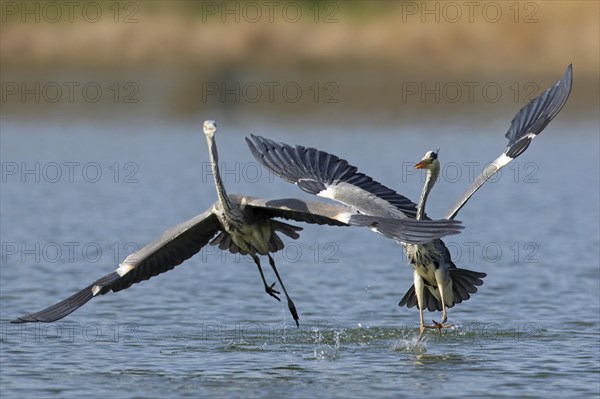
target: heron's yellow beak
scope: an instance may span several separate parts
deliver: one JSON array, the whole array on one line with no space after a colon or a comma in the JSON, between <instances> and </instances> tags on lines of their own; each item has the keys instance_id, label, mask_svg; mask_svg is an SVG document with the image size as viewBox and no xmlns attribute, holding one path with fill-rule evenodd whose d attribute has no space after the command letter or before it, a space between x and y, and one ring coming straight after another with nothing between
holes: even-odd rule
<instances>
[{"instance_id":1,"label":"heron's yellow beak","mask_svg":"<svg viewBox=\"0 0 600 399\"><path fill-rule=\"evenodd\" d=\"M427 164L428 163L424 160L423 160L419 162L415 165L415 169L421 169L426 168Z\"/></svg>"}]
</instances>

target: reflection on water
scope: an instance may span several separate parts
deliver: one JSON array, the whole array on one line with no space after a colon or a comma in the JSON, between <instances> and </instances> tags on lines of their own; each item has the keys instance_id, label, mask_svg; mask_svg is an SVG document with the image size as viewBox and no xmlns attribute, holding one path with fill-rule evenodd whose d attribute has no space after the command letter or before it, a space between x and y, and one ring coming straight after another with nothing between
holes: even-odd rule
<instances>
[{"instance_id":1,"label":"reflection on water","mask_svg":"<svg viewBox=\"0 0 600 399\"><path fill-rule=\"evenodd\" d=\"M295 328L285 306L265 296L256 268L248 260L208 248L176 269L120 293L101 296L57 324L14 326L7 322L25 312L43 308L114 269L119 260L172 225L203 211L216 199L213 183L207 168L207 150L198 125L69 126L2 123L2 249L0 289L2 367L0 373L3 396L96 395L199 397L254 396L414 396L431 392L432 385L443 383L448 396L481 396L498 391L513 396L547 397L566 390L584 398L598 394L599 287L598 261L598 183L571 166L585 164L589 170L598 170L598 139L594 124L564 125L559 117L506 173L480 190L459 215L467 229L447 241L459 266L489 273L484 284L471 299L449 310L449 321L457 326L440 336L430 331L423 342L418 342L418 311L396 306L413 279L400 248L393 242L359 229L306 226L299 239L289 243L290 251L276 254L280 270L300 313L300 329ZM281 141L314 146L337 153L387 185L416 200L424 181L411 167L427 150L441 147L440 158L446 169L430 197L430 214L440 216L468 185L473 172L502 152L508 120L489 122L484 135L478 127L448 124L404 125L390 130L359 126L329 130L326 135L315 125L279 126L257 121L239 123L223 120L217 139L227 190L270 198L309 197L296 188L265 173L249 175L253 161L242 139L246 133L258 133Z\"/></svg>"}]
</instances>

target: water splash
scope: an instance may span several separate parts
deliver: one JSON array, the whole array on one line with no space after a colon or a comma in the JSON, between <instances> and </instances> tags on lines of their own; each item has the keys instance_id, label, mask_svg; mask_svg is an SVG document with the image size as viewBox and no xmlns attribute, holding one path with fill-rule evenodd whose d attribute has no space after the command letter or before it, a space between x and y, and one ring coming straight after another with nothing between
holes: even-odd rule
<instances>
[{"instance_id":1,"label":"water splash","mask_svg":"<svg viewBox=\"0 0 600 399\"><path fill-rule=\"evenodd\" d=\"M428 339L427 334L421 338L418 334L414 335L407 336L395 341L392 345L392 351L397 351L412 352L417 354L421 354L427 352L427 345Z\"/></svg>"},{"instance_id":2,"label":"water splash","mask_svg":"<svg viewBox=\"0 0 600 399\"><path fill-rule=\"evenodd\" d=\"M312 330L313 341L316 345L313 351L313 356L308 359L319 360L334 360L339 358L341 353L340 344L344 331L340 329L336 329L332 331L324 331L315 326Z\"/></svg>"}]
</instances>

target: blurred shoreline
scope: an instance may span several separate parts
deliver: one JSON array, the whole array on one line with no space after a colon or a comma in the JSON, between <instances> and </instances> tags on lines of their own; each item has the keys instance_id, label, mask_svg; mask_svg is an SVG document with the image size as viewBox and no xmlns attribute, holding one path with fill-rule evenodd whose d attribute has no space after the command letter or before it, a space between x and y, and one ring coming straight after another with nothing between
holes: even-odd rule
<instances>
[{"instance_id":1,"label":"blurred shoreline","mask_svg":"<svg viewBox=\"0 0 600 399\"><path fill-rule=\"evenodd\" d=\"M408 2L266 2L122 2L99 2L79 3L70 10L55 2L3 2L0 40L3 118L92 117L154 117L180 119L206 113L228 116L301 119L319 116L334 123L341 118L446 118L467 113L489 117L500 109L515 110L557 80L570 62L574 64L575 82L569 106L573 118L599 109L599 3L583 1L501 2L490 1L465 3L432 1Z\"/></svg>"}]
</instances>

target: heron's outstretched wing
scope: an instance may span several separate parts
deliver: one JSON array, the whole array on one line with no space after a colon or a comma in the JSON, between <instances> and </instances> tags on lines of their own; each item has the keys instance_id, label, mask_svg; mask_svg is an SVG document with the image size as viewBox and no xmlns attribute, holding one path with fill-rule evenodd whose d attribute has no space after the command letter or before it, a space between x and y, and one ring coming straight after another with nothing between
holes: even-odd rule
<instances>
[{"instance_id":1,"label":"heron's outstretched wing","mask_svg":"<svg viewBox=\"0 0 600 399\"><path fill-rule=\"evenodd\" d=\"M452 234L458 234L463 227L455 221L444 220L440 221L421 221L406 218L396 219L361 214L349 207L341 205L306 201L293 198L271 200L246 197L246 205L264 211L269 217L282 218L309 223L342 226L365 226L389 238L403 242L416 244L425 243L437 238Z\"/></svg>"},{"instance_id":2,"label":"heron's outstretched wing","mask_svg":"<svg viewBox=\"0 0 600 399\"><path fill-rule=\"evenodd\" d=\"M512 120L511 125L505 136L509 141L507 148L498 158L485 168L463 195L446 213L445 218L453 219L459 211L476 191L490 178L501 169L524 152L528 147L531 141L543 130L562 108L569 97L572 85L572 65L569 65L563 77L552 86L521 109Z\"/></svg>"},{"instance_id":3,"label":"heron's outstretched wing","mask_svg":"<svg viewBox=\"0 0 600 399\"><path fill-rule=\"evenodd\" d=\"M115 271L101 278L72 296L48 308L38 312L22 316L12 321L12 323L41 322L51 322L61 319L77 309L99 294L105 294L111 291L116 292L127 288L134 284L148 279L161 273L171 270L200 251L221 228L220 223L211 206L209 210L187 221L172 227L165 232L157 239L126 258Z\"/></svg>"},{"instance_id":4,"label":"heron's outstretched wing","mask_svg":"<svg viewBox=\"0 0 600 399\"><path fill-rule=\"evenodd\" d=\"M263 211L269 218L282 218L312 224L339 226L348 226L347 220L350 215L355 213L352 209L342 205L330 204L323 202L312 202L294 198L274 199L267 199L255 198L246 196L243 203L247 206Z\"/></svg>"},{"instance_id":5,"label":"heron's outstretched wing","mask_svg":"<svg viewBox=\"0 0 600 399\"><path fill-rule=\"evenodd\" d=\"M351 165L346 161L332 154L312 148L308 148L301 146L292 146L282 143L278 143L260 136L251 135L246 141L254 157L264 166L278 176L289 182L296 184L303 190L309 193L338 201L349 206L355 210L367 215L397 218L416 218L416 205L407 198L358 171L356 167Z\"/></svg>"},{"instance_id":6,"label":"heron's outstretched wing","mask_svg":"<svg viewBox=\"0 0 600 399\"><path fill-rule=\"evenodd\" d=\"M459 234L463 227L461 224L453 225L448 222L454 222L454 220L419 220L406 218L402 219L356 214L350 218L349 224L360 226L366 226L370 228L374 231L384 236L401 242L411 244L424 244L436 239L449 235Z\"/></svg>"}]
</instances>

